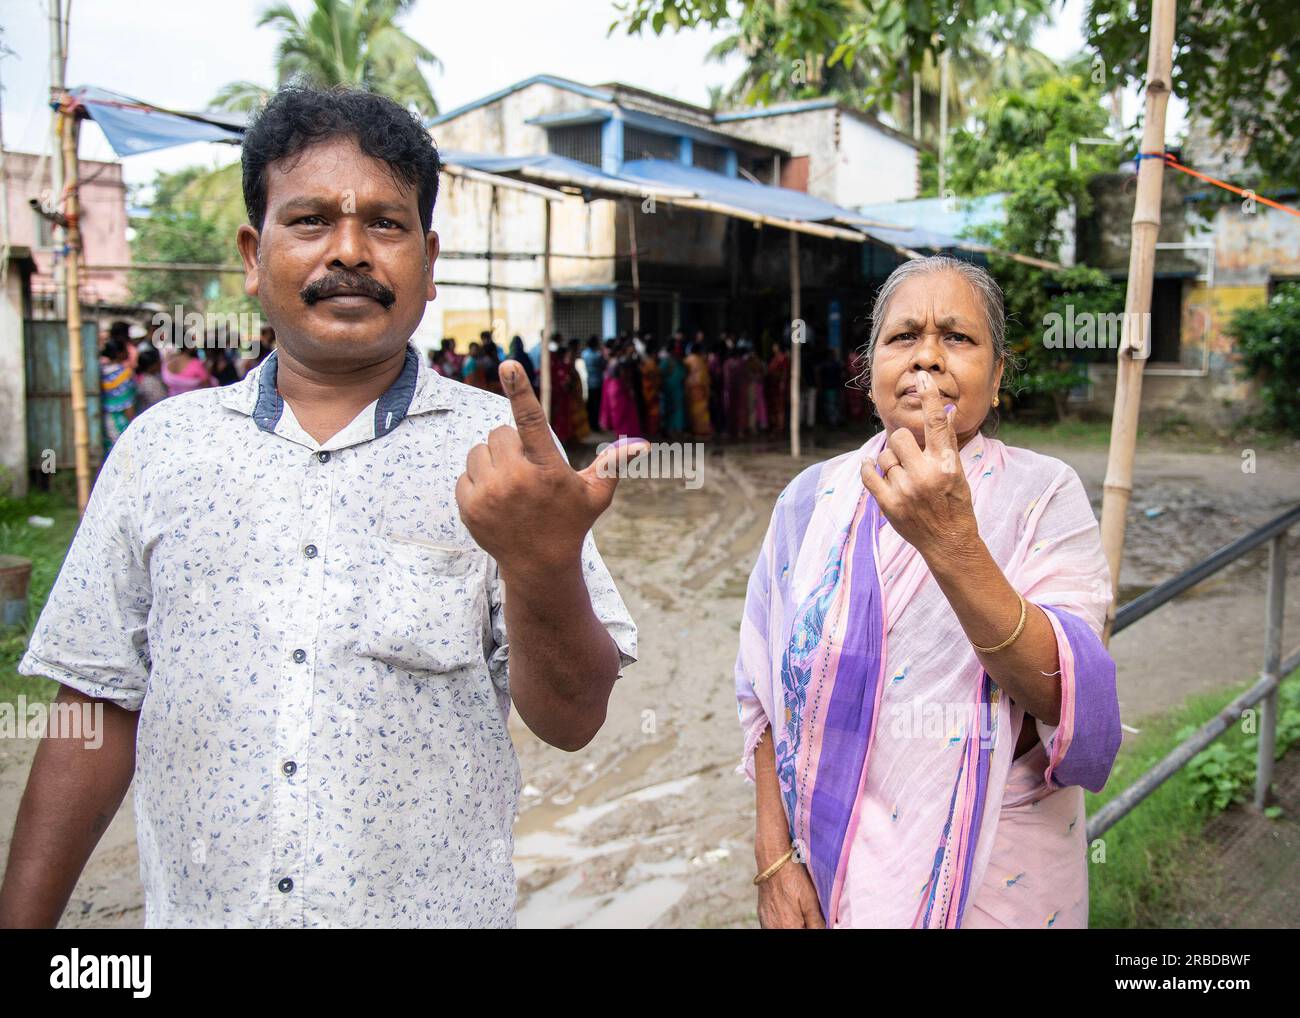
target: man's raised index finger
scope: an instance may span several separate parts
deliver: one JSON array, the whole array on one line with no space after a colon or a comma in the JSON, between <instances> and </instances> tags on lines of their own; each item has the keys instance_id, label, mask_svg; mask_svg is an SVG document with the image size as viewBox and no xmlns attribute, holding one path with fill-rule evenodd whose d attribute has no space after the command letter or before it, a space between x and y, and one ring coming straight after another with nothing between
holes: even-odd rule
<instances>
[{"instance_id":1,"label":"man's raised index finger","mask_svg":"<svg viewBox=\"0 0 1300 1018\"><path fill-rule=\"evenodd\" d=\"M506 361L500 365L499 375L504 389L510 400L515 424L526 457L534 462L547 462L561 458L542 408L528 381L522 366L516 362Z\"/></svg>"}]
</instances>

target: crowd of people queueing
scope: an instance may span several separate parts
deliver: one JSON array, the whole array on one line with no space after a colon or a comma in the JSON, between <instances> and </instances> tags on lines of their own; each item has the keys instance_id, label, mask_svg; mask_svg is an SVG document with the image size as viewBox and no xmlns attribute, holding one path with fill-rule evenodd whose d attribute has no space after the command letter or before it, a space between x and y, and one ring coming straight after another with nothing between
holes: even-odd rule
<instances>
[{"instance_id":1,"label":"crowd of people queueing","mask_svg":"<svg viewBox=\"0 0 1300 1018\"><path fill-rule=\"evenodd\" d=\"M264 359L274 347L274 331L268 326L263 327L257 344L242 352L236 337L223 343L210 342L200 350L193 344L157 347L146 338L134 336L130 323L116 320L102 337L99 361L101 398L105 453L112 446L135 416L166 398L200 388L231 384L241 379Z\"/></svg>"},{"instance_id":2,"label":"crowd of people queueing","mask_svg":"<svg viewBox=\"0 0 1300 1018\"><path fill-rule=\"evenodd\" d=\"M742 440L786 431L790 404L791 363L788 344L778 340L765 360L746 336L727 331L710 343L701 331L690 341L680 330L663 344L647 331L604 340L592 335L584 343L557 333L550 338L551 427L562 442L585 441L596 431L631 437ZM865 391L854 382L863 371L856 354L805 345L801 352L802 424L809 428L820 422L832 427L867 418ZM526 350L520 336L513 336L506 353L487 331L461 355L450 338L429 354L430 366L442 375L500 394L499 366L506 359L520 362L536 392L541 388L541 345Z\"/></svg>"},{"instance_id":3,"label":"crowd of people queueing","mask_svg":"<svg viewBox=\"0 0 1300 1018\"><path fill-rule=\"evenodd\" d=\"M562 442L585 442L595 433L644 438L740 440L785 432L790 404L791 364L788 343L777 340L765 360L746 336L728 331L709 342L701 330L691 341L680 330L663 343L647 332L602 340L593 335L584 342L555 333L550 339L551 427ZM205 387L238 382L274 349L274 330L263 326L259 342L245 355L232 343L156 347L146 338L133 337L129 323L118 321L104 334L100 357L101 399L106 451L136 415L168 397ZM867 415L864 390L854 383L862 368L856 355L805 344L801 357L803 426L862 421ZM486 330L462 355L449 338L429 354L430 367L444 376L503 395L498 369L504 360L519 361L535 391L541 392L541 344L526 351L522 338L514 335L505 353Z\"/></svg>"}]
</instances>

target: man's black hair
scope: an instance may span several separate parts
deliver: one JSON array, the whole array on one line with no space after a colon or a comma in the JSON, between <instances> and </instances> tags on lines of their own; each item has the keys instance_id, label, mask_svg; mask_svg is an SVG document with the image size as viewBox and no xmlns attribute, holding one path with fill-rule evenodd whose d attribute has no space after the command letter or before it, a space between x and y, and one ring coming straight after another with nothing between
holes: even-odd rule
<instances>
[{"instance_id":1,"label":"man's black hair","mask_svg":"<svg viewBox=\"0 0 1300 1018\"><path fill-rule=\"evenodd\" d=\"M397 179L417 189L420 216L424 231L430 231L439 182L440 160L434 143L417 116L405 110L394 101L373 93L341 87L327 90L292 85L277 92L255 118L244 137L242 157L243 193L250 224L261 231L266 215L266 169L272 162L295 155L316 144L337 137L353 137L363 153L386 163Z\"/></svg>"}]
</instances>

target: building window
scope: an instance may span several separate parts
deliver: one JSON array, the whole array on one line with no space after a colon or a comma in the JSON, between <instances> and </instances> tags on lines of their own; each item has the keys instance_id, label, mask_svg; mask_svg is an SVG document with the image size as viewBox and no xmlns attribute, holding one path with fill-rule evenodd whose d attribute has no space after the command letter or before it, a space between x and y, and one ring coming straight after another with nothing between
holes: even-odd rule
<instances>
[{"instance_id":1,"label":"building window","mask_svg":"<svg viewBox=\"0 0 1300 1018\"><path fill-rule=\"evenodd\" d=\"M1151 345L1149 363L1179 364L1182 360L1181 337L1181 326L1183 291L1183 280L1179 278L1156 278L1153 284L1151 304Z\"/></svg>"},{"instance_id":2,"label":"building window","mask_svg":"<svg viewBox=\"0 0 1300 1018\"><path fill-rule=\"evenodd\" d=\"M740 162L738 168L742 171L740 175L745 177L745 171L760 183L781 186L780 168L784 161L768 156L755 156Z\"/></svg>"},{"instance_id":3,"label":"building window","mask_svg":"<svg viewBox=\"0 0 1300 1018\"><path fill-rule=\"evenodd\" d=\"M39 249L52 249L55 245L54 228L50 220L33 209L36 222L35 235L35 246Z\"/></svg>"},{"instance_id":4,"label":"building window","mask_svg":"<svg viewBox=\"0 0 1300 1018\"><path fill-rule=\"evenodd\" d=\"M588 337L594 335L603 339L602 299L598 297L571 297L557 296L554 300L554 327L566 340L577 339L585 343Z\"/></svg>"},{"instance_id":5,"label":"building window","mask_svg":"<svg viewBox=\"0 0 1300 1018\"><path fill-rule=\"evenodd\" d=\"M724 147L695 141L692 151L692 161L694 166L720 173L726 172L727 163L729 150Z\"/></svg>"},{"instance_id":6,"label":"building window","mask_svg":"<svg viewBox=\"0 0 1300 1018\"><path fill-rule=\"evenodd\" d=\"M601 167L601 143L602 133L600 124L582 124L573 126L555 127L548 129L548 147L551 154L567 157L595 167Z\"/></svg>"},{"instance_id":7,"label":"building window","mask_svg":"<svg viewBox=\"0 0 1300 1018\"><path fill-rule=\"evenodd\" d=\"M680 145L676 137L625 126L623 162L645 159L656 159L676 161L679 157Z\"/></svg>"}]
</instances>

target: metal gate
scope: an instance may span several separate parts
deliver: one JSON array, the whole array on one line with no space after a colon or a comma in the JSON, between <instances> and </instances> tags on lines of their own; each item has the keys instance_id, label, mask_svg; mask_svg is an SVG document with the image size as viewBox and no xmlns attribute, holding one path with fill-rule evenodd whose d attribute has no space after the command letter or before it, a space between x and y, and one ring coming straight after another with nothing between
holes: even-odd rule
<instances>
[{"instance_id":1,"label":"metal gate","mask_svg":"<svg viewBox=\"0 0 1300 1018\"><path fill-rule=\"evenodd\" d=\"M27 441L29 472L49 472L51 468L72 473L75 460L71 396L70 356L66 321L28 319L24 322L25 348ZM89 455L92 474L102 461L102 427L97 326L88 321L82 328L83 358L89 430Z\"/></svg>"}]
</instances>

